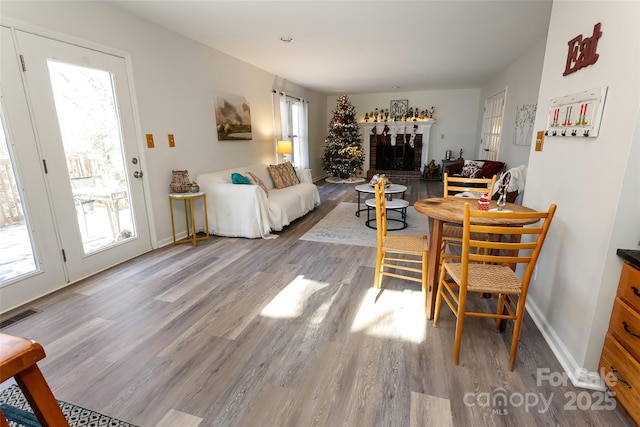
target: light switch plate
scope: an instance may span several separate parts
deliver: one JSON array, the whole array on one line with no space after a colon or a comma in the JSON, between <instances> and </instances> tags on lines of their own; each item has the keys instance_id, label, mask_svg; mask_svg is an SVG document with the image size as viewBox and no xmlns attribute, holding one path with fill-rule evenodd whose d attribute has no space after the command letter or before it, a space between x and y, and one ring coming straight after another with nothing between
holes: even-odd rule
<instances>
[{"instance_id":1,"label":"light switch plate","mask_svg":"<svg viewBox=\"0 0 640 427\"><path fill-rule=\"evenodd\" d=\"M153 135L151 134L146 134L146 140L148 148L154 148L154 144Z\"/></svg>"},{"instance_id":2,"label":"light switch plate","mask_svg":"<svg viewBox=\"0 0 640 427\"><path fill-rule=\"evenodd\" d=\"M168 139L169 147L175 147L175 143L174 136L173 134L168 134Z\"/></svg>"}]
</instances>

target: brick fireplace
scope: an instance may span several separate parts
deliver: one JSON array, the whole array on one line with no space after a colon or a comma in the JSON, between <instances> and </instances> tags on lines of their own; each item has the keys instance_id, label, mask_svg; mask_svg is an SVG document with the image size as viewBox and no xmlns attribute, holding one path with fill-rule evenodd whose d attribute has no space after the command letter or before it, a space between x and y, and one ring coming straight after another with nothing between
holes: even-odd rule
<instances>
[{"instance_id":1,"label":"brick fireplace","mask_svg":"<svg viewBox=\"0 0 640 427\"><path fill-rule=\"evenodd\" d=\"M384 173L393 181L393 177L407 179L420 179L428 161L429 137L430 127L436 120L425 120L427 121L385 122L375 122L361 123L363 130L363 138L369 166L367 174L368 179L376 173ZM411 135L415 124L416 132L414 142L410 144ZM385 125L390 129L386 136L382 135ZM392 144L392 134L395 129L395 144Z\"/></svg>"}]
</instances>

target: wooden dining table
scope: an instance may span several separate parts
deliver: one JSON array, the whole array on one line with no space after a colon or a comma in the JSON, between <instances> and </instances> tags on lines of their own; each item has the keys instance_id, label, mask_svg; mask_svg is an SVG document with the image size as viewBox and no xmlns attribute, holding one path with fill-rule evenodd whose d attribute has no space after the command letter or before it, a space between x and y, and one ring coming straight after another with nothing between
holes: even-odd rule
<instances>
[{"instance_id":1,"label":"wooden dining table","mask_svg":"<svg viewBox=\"0 0 640 427\"><path fill-rule=\"evenodd\" d=\"M438 283L438 276L440 260L440 251L442 239L443 223L454 223L463 224L464 219L464 204L469 203L472 210L477 210L477 198L449 197L421 199L415 202L414 207L416 211L427 216L431 219L427 273L427 291L425 312L427 319L432 319L434 314ZM482 217L472 217L472 224L485 225L521 226L535 223L539 219L498 218ZM515 212L536 212L535 210L521 205L506 203L504 210ZM496 209L496 201L490 201L490 209Z\"/></svg>"}]
</instances>

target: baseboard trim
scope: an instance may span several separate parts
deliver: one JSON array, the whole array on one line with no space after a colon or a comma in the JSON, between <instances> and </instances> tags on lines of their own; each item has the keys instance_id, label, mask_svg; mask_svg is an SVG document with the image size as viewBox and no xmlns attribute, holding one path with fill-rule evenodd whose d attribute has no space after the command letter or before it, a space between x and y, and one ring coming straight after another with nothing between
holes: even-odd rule
<instances>
[{"instance_id":1,"label":"baseboard trim","mask_svg":"<svg viewBox=\"0 0 640 427\"><path fill-rule=\"evenodd\" d=\"M536 304L530 298L526 304L526 309L541 333L570 380L575 387L602 391L606 390L606 385L598 373L590 371L578 365L578 364L568 350L541 312Z\"/></svg>"}]
</instances>

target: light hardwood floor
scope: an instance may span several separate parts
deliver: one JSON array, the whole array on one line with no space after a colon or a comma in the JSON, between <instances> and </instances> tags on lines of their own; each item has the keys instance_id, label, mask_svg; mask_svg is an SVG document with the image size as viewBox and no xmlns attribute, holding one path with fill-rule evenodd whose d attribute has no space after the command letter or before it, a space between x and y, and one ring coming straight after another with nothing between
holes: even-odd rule
<instances>
[{"instance_id":1,"label":"light hardwood floor","mask_svg":"<svg viewBox=\"0 0 640 427\"><path fill-rule=\"evenodd\" d=\"M493 320L469 318L465 323L460 366L452 365L455 316L445 307L437 329L424 317L419 284L386 278L383 293L372 288L375 260L375 248L304 241L298 239L341 201L356 202L355 185L319 183L322 205L281 232L276 240L223 238L215 236L195 248L188 244L164 247L82 281L24 307L37 309L38 313L5 328L3 332L35 339L43 344L48 356L39 364L57 398L143 426L486 426L614 426L631 424L620 409L605 410L601 392L573 388L569 380L558 386L560 366L528 315L523 328L515 371L508 371L509 328L505 334L494 333ZM407 199L412 203L419 199L442 195L442 182L408 181ZM556 382L539 381L538 368L551 373ZM472 298L472 305L494 304L493 300Z\"/></svg>"}]
</instances>

